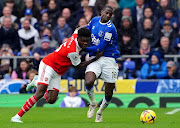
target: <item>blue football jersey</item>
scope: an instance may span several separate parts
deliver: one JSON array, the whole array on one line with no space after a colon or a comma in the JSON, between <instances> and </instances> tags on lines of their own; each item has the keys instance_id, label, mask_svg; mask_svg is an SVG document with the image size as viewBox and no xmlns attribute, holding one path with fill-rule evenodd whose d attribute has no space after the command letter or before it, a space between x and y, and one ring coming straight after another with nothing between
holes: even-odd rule
<instances>
[{"instance_id":1,"label":"blue football jersey","mask_svg":"<svg viewBox=\"0 0 180 128\"><path fill-rule=\"evenodd\" d=\"M96 17L92 19L87 26L87 27L91 32L91 47L88 47L84 50L88 52L89 52L90 56L95 56L98 48L100 52L104 50L103 56L108 57L116 58L120 57L120 54L118 50L117 49L117 44L118 40L117 33L116 29L114 25L111 21L109 21L106 23L101 23L100 21L100 17Z\"/></svg>"}]
</instances>

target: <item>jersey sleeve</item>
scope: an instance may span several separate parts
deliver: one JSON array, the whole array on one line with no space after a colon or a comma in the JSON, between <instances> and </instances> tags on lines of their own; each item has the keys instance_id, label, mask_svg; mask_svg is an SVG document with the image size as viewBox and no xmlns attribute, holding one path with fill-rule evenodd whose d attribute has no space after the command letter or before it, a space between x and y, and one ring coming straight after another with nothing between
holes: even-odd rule
<instances>
[{"instance_id":1,"label":"jersey sleeve","mask_svg":"<svg viewBox=\"0 0 180 128\"><path fill-rule=\"evenodd\" d=\"M70 53L69 53L67 57L70 58L72 65L76 66L80 64L81 62L81 60L79 54L76 52L72 52Z\"/></svg>"}]
</instances>

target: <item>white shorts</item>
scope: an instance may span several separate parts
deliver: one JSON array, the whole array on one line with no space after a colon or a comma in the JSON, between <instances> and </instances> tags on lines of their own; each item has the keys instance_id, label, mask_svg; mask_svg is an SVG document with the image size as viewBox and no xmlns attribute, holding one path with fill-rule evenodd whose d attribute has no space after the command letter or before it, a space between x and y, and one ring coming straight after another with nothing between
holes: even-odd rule
<instances>
[{"instance_id":1,"label":"white shorts","mask_svg":"<svg viewBox=\"0 0 180 128\"><path fill-rule=\"evenodd\" d=\"M100 79L101 78L105 81L103 82L111 83L115 83L117 79L118 73L118 66L114 58L108 57L102 57L100 58L96 61L88 65L86 69L86 72L94 72L96 76L97 79L100 75Z\"/></svg>"},{"instance_id":2,"label":"white shorts","mask_svg":"<svg viewBox=\"0 0 180 128\"><path fill-rule=\"evenodd\" d=\"M39 66L38 77L37 84L42 84L48 86L47 90L55 90L59 91L60 87L61 75L57 74L54 70L54 69L47 65L42 61L41 61Z\"/></svg>"}]
</instances>

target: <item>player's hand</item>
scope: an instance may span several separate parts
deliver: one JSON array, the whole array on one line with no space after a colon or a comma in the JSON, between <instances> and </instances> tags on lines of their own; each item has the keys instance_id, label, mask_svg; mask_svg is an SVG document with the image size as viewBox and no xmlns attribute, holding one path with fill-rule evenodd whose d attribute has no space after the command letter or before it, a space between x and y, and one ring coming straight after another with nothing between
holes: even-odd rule
<instances>
[{"instance_id":1,"label":"player's hand","mask_svg":"<svg viewBox=\"0 0 180 128\"><path fill-rule=\"evenodd\" d=\"M97 49L97 53L95 58L96 60L100 58L103 54L104 51L100 52L99 53L99 49Z\"/></svg>"}]
</instances>

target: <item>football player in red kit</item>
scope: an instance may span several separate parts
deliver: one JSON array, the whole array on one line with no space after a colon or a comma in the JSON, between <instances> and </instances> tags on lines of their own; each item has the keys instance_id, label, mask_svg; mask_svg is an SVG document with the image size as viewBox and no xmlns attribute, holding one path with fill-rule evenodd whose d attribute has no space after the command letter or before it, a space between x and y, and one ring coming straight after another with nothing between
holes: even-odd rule
<instances>
[{"instance_id":1,"label":"football player in red kit","mask_svg":"<svg viewBox=\"0 0 180 128\"><path fill-rule=\"evenodd\" d=\"M35 76L32 82L27 86L27 90L31 89L35 86L37 86L37 90L34 95L29 98L25 103L18 113L13 117L11 118L11 122L17 122L22 123L21 118L27 111L31 109L34 104L41 98L42 98L44 94L44 97L48 103L53 104L56 100L58 96L59 92L61 77L68 69L71 64L77 68L79 68L84 67L100 58L102 55L102 53L99 53L99 49L95 58L88 61L82 62L81 62L79 54L82 50L86 48L91 39L91 35L90 31L86 28L79 28L81 29L77 29L67 41L61 45L52 53L43 58L39 66L38 76Z\"/></svg>"}]
</instances>

